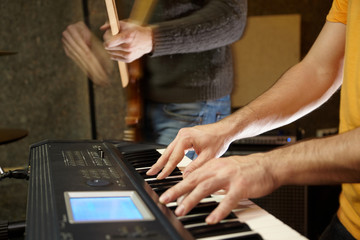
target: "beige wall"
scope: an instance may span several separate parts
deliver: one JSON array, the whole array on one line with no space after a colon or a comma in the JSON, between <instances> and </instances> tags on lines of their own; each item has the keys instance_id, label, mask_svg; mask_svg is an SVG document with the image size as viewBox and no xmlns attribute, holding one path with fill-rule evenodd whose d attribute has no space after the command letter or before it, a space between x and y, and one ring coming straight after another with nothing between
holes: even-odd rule
<instances>
[{"instance_id":1,"label":"beige wall","mask_svg":"<svg viewBox=\"0 0 360 240\"><path fill-rule=\"evenodd\" d=\"M237 108L242 107L265 91L290 67L299 62L300 56L300 34L301 16L298 14L290 15L250 16L243 36L240 40L233 44L233 51L235 76L234 81L234 90L232 94L232 107Z\"/></svg>"}]
</instances>

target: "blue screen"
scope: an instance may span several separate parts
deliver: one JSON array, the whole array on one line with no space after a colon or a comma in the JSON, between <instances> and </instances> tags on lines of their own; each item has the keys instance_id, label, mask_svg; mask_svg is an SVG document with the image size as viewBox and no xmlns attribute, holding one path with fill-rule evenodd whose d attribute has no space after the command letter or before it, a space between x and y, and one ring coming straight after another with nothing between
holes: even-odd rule
<instances>
[{"instance_id":1,"label":"blue screen","mask_svg":"<svg viewBox=\"0 0 360 240\"><path fill-rule=\"evenodd\" d=\"M105 221L128 220L136 220L143 219L143 217L139 211L130 197L124 196L126 197L94 197L74 198L70 198L70 202L74 221Z\"/></svg>"}]
</instances>

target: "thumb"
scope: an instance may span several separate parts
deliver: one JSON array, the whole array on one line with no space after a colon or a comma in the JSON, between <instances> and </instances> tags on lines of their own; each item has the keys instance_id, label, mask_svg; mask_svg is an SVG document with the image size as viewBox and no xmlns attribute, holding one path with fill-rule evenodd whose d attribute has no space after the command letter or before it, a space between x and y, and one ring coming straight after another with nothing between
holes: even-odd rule
<instances>
[{"instance_id":1,"label":"thumb","mask_svg":"<svg viewBox=\"0 0 360 240\"><path fill-rule=\"evenodd\" d=\"M106 21L101 27L100 25L100 30L105 31L109 29L110 29L110 25L109 22Z\"/></svg>"}]
</instances>

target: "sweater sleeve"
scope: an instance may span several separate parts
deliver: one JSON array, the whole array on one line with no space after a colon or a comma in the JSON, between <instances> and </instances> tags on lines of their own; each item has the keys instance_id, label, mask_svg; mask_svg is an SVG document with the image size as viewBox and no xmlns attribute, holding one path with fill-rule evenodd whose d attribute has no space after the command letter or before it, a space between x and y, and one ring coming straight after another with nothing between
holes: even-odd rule
<instances>
[{"instance_id":1,"label":"sweater sleeve","mask_svg":"<svg viewBox=\"0 0 360 240\"><path fill-rule=\"evenodd\" d=\"M247 0L209 0L207 4L202 8L187 16L168 21L157 23L154 29L154 48L152 54L153 57L181 53L189 53L200 52L209 50L228 45L238 40L241 36L244 30L246 24L247 10Z\"/></svg>"}]
</instances>

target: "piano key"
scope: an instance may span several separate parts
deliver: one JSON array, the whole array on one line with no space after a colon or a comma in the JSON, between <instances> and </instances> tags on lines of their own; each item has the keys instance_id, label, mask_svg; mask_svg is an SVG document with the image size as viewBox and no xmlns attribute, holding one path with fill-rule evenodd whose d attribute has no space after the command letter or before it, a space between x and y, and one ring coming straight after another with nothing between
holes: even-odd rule
<instances>
[{"instance_id":1,"label":"piano key","mask_svg":"<svg viewBox=\"0 0 360 240\"><path fill-rule=\"evenodd\" d=\"M151 185L151 184L164 183L172 181L176 181L178 182L182 180L184 178L181 176L172 176L174 177L170 177L163 179L151 178L145 179L146 182Z\"/></svg>"},{"instance_id":2,"label":"piano key","mask_svg":"<svg viewBox=\"0 0 360 240\"><path fill-rule=\"evenodd\" d=\"M197 214L186 214L188 215L178 217L178 221L179 219L181 221L183 225L189 225L199 223L204 223L206 218L208 215L208 213L201 213ZM237 217L235 214L231 213L223 220L237 219Z\"/></svg>"},{"instance_id":3,"label":"piano key","mask_svg":"<svg viewBox=\"0 0 360 240\"><path fill-rule=\"evenodd\" d=\"M193 227L185 226L186 229L196 238L202 238L221 235L223 236L227 234L236 233L243 233L243 235L250 235L257 234L251 230L247 224L239 222L240 221L223 221L219 223L214 225L209 225L205 224L202 226L197 226Z\"/></svg>"},{"instance_id":4,"label":"piano key","mask_svg":"<svg viewBox=\"0 0 360 240\"><path fill-rule=\"evenodd\" d=\"M169 181L164 182L166 181L162 182L154 183L148 182L149 185L153 188L171 187L180 182L177 180L167 180Z\"/></svg>"},{"instance_id":5,"label":"piano key","mask_svg":"<svg viewBox=\"0 0 360 240\"><path fill-rule=\"evenodd\" d=\"M182 172L178 169L174 169L170 174L170 176L182 176ZM146 173L148 169L136 169L137 172L141 175L145 177L148 177L148 175L146 175ZM149 176L152 177L154 176Z\"/></svg>"},{"instance_id":6,"label":"piano key","mask_svg":"<svg viewBox=\"0 0 360 240\"><path fill-rule=\"evenodd\" d=\"M141 170L142 171L138 171L138 172L144 180L148 179L148 178L152 179L156 178L155 179L157 178L153 176L150 176L146 175L146 171L147 173L146 169L145 171ZM182 173L178 170L174 170L169 176L176 177L182 177Z\"/></svg>"},{"instance_id":7,"label":"piano key","mask_svg":"<svg viewBox=\"0 0 360 240\"><path fill-rule=\"evenodd\" d=\"M124 154L126 154L126 159L131 162L132 161L134 161L134 159L140 159L138 158L147 159L159 158L161 155L161 154L158 150L152 149L148 149L150 150L144 150L132 152L128 152Z\"/></svg>"},{"instance_id":8,"label":"piano key","mask_svg":"<svg viewBox=\"0 0 360 240\"><path fill-rule=\"evenodd\" d=\"M150 183L154 181L160 180L158 181L166 180L170 180L174 179L175 180L181 178L182 180L182 174L181 176L177 175L178 176L174 175L176 176L169 176L163 179L157 179L156 177L152 176L147 176L147 178L143 179L146 181L144 182Z\"/></svg>"},{"instance_id":9,"label":"piano key","mask_svg":"<svg viewBox=\"0 0 360 240\"><path fill-rule=\"evenodd\" d=\"M188 214L196 214L205 213L209 213L215 209L218 205L219 203L215 201L210 201L212 202L203 202L196 205ZM177 206L172 206L168 208L172 209L170 210L175 210Z\"/></svg>"},{"instance_id":10,"label":"piano key","mask_svg":"<svg viewBox=\"0 0 360 240\"><path fill-rule=\"evenodd\" d=\"M161 196L164 192L165 194L165 190L166 191L170 188L172 187L170 186L168 187L160 188L156 188L152 190L156 193L157 193L158 196Z\"/></svg>"},{"instance_id":11,"label":"piano key","mask_svg":"<svg viewBox=\"0 0 360 240\"><path fill-rule=\"evenodd\" d=\"M233 210L238 217L239 221L246 222L252 230L257 232L266 240L283 240L290 239L303 240L307 239L296 231L288 226L272 215L252 202L248 200L244 200L239 203L239 209Z\"/></svg>"},{"instance_id":12,"label":"piano key","mask_svg":"<svg viewBox=\"0 0 360 240\"><path fill-rule=\"evenodd\" d=\"M248 235L248 233L237 233L222 235L218 236L214 236L202 238L198 238L197 240L263 240L263 238L258 234L255 232L251 232L254 234Z\"/></svg>"},{"instance_id":13,"label":"piano key","mask_svg":"<svg viewBox=\"0 0 360 240\"><path fill-rule=\"evenodd\" d=\"M151 166L156 163L156 160L152 161L139 161L135 163L131 163L132 165L135 169L142 168L150 169L149 165L150 166Z\"/></svg>"}]
</instances>

